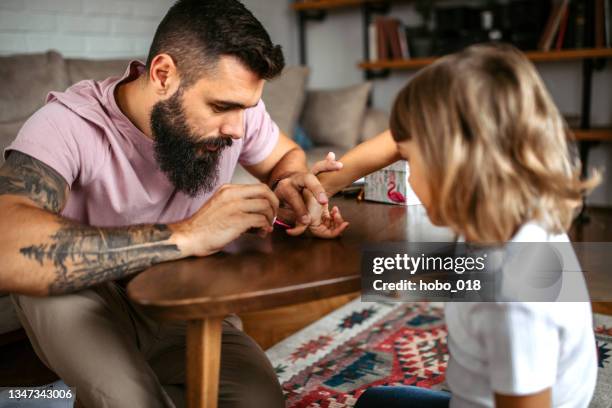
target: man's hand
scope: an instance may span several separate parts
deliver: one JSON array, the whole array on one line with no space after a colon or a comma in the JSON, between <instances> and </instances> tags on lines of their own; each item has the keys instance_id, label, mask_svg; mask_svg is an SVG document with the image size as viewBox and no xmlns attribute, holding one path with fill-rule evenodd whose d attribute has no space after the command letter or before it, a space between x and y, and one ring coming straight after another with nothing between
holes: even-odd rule
<instances>
[{"instance_id":1,"label":"man's hand","mask_svg":"<svg viewBox=\"0 0 612 408\"><path fill-rule=\"evenodd\" d=\"M288 235L296 236L301 234L308 230L315 236L321 238L334 238L338 236L347 228L349 224L343 220L338 208L334 207L330 213L327 202L323 204L309 191L305 189L302 193L302 198L306 204L309 215L309 222L305 222L301 219L297 218L295 227L287 230ZM324 160L318 162L313 166L311 171L313 175L323 172L330 171L335 171L342 168L342 163L335 160L335 153L329 152Z\"/></svg>"},{"instance_id":2,"label":"man's hand","mask_svg":"<svg viewBox=\"0 0 612 408\"><path fill-rule=\"evenodd\" d=\"M275 187L274 191L281 201L289 206L295 215L297 223L308 225L313 221L305 202L306 197L311 197L302 193L308 191L320 205L327 205L328 201L328 196L318 179L315 175L321 172L338 170L342 168L342 163L336 161L334 153L330 152L325 159L316 163L313 167L310 173L302 172L294 173L287 177L280 180Z\"/></svg>"},{"instance_id":3,"label":"man's hand","mask_svg":"<svg viewBox=\"0 0 612 408\"><path fill-rule=\"evenodd\" d=\"M263 238L270 232L279 207L279 200L266 184L255 184L253 185L224 185L208 200L204 206L188 219L172 225L171 228L178 234L177 239L178 246L185 255L205 256L216 252L251 228L257 228Z\"/></svg>"}]
</instances>

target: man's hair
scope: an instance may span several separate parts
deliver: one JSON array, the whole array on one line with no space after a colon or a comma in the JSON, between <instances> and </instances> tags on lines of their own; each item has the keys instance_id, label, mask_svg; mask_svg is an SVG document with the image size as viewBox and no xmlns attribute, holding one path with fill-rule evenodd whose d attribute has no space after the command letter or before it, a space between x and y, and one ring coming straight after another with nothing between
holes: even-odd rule
<instances>
[{"instance_id":1,"label":"man's hair","mask_svg":"<svg viewBox=\"0 0 612 408\"><path fill-rule=\"evenodd\" d=\"M549 232L560 233L569 227L576 209L582 202L583 195L597 184L599 175L583 182L580 178L580 162L572 160L568 144L571 133L533 65L519 50L509 45L474 45L458 53L441 58L415 76L396 98L391 115L390 130L396 142L414 140L425 167L431 192L433 218L461 233L481 242L503 242L509 240L521 225L530 221L540 222Z\"/></svg>"},{"instance_id":2,"label":"man's hair","mask_svg":"<svg viewBox=\"0 0 612 408\"><path fill-rule=\"evenodd\" d=\"M270 79L280 74L284 66L284 59L281 47L272 43L268 34L261 24L243 4L236 0L177 0L169 10L159 25L152 42L147 60L147 69L151 69L151 64L156 55L163 53L170 55L177 67L183 86L191 84L201 77L204 73L213 70L221 56L233 56L262 79Z\"/></svg>"}]
</instances>

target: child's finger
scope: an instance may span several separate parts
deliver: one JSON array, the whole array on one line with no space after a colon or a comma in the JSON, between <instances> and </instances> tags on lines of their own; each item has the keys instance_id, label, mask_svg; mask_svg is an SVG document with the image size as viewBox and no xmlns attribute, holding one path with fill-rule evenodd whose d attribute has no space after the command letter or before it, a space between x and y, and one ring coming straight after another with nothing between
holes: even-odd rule
<instances>
[{"instance_id":1,"label":"child's finger","mask_svg":"<svg viewBox=\"0 0 612 408\"><path fill-rule=\"evenodd\" d=\"M297 225L292 228L286 230L286 233L291 236L298 236L304 233L308 227L309 226L304 224L300 224L298 225Z\"/></svg>"},{"instance_id":2,"label":"child's finger","mask_svg":"<svg viewBox=\"0 0 612 408\"><path fill-rule=\"evenodd\" d=\"M337 225L340 225L344 223L345 222L338 208L336 207L335 206L332 210L333 217L334 221Z\"/></svg>"},{"instance_id":3,"label":"child's finger","mask_svg":"<svg viewBox=\"0 0 612 408\"><path fill-rule=\"evenodd\" d=\"M334 233L338 236L348 228L349 224L349 222L343 222L335 231L334 229Z\"/></svg>"},{"instance_id":4,"label":"child's finger","mask_svg":"<svg viewBox=\"0 0 612 408\"><path fill-rule=\"evenodd\" d=\"M335 155L333 152L329 152L326 157L326 158L322 160L315 163L312 168L311 172L316 175L323 172L330 171L335 171L341 169L344 165L340 162L335 160Z\"/></svg>"}]
</instances>

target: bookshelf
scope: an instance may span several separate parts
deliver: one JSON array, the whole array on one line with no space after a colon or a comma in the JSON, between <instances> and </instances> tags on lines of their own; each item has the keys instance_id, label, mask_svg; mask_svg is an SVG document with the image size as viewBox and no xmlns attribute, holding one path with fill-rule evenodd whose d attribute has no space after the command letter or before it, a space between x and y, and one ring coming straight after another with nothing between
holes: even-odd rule
<instances>
[{"instance_id":1,"label":"bookshelf","mask_svg":"<svg viewBox=\"0 0 612 408\"><path fill-rule=\"evenodd\" d=\"M376 0L319 0L321 1L316 1L296 2L291 5L291 8L296 11L317 10L324 10L340 8L346 8L360 6L366 3L376 3ZM382 3L382 0L377 1Z\"/></svg>"},{"instance_id":2,"label":"bookshelf","mask_svg":"<svg viewBox=\"0 0 612 408\"><path fill-rule=\"evenodd\" d=\"M573 129L574 137L578 142L612 142L612 128L596 128L592 129Z\"/></svg>"},{"instance_id":3,"label":"bookshelf","mask_svg":"<svg viewBox=\"0 0 612 408\"><path fill-rule=\"evenodd\" d=\"M581 60L593 58L612 58L612 48L591 48L589 49L578 49L554 51L529 51L525 53L530 60L536 62L553 62L558 61ZM429 57L427 58L419 58L400 60L387 60L371 62L362 62L358 64L359 68L366 70L394 69L401 70L420 69L430 64L435 61L437 57Z\"/></svg>"},{"instance_id":4,"label":"bookshelf","mask_svg":"<svg viewBox=\"0 0 612 408\"><path fill-rule=\"evenodd\" d=\"M300 64L307 65L306 46L306 24L308 20L322 21L326 16L328 11L332 11L336 9L352 8L361 10L362 15L364 60L356 63L359 68L363 70L365 79L385 79L391 71L414 70L425 67L436 60L435 56L423 58L371 61L365 60L368 54L369 44L368 26L373 20L374 14L387 14L390 10L392 4L413 2L416 0L312 0L308 1L297 1L291 4L291 8L297 13L299 29L300 57ZM597 142L612 142L612 126L608 129L591 129L590 117L593 74L596 68L602 68L601 60L612 59L612 48L585 48L581 49L569 49L545 51L529 51L525 53L532 62L582 61L582 94L581 117L580 125L574 129L576 139L582 142L581 156L585 162L590 146Z\"/></svg>"},{"instance_id":5,"label":"bookshelf","mask_svg":"<svg viewBox=\"0 0 612 408\"><path fill-rule=\"evenodd\" d=\"M425 67L435 61L437 57L388 60L368 61L369 51L369 26L376 14L388 14L392 5L402 2L413 3L417 0L318 0L302 1L298 0L290 6L297 13L300 60L301 65L307 65L306 44L306 25L309 20L320 21L324 20L328 13L337 9L353 8L361 11L363 37L362 42L364 60L356 64L363 71L365 80L385 79L391 71L416 70ZM579 142L579 151L584 170L586 171L590 148L602 142L612 142L612 125L608 128L591 128L591 112L593 80L594 71L605 67L607 60L612 59L612 48L581 48L544 51L530 51L524 52L532 62L552 63L562 61L580 61L582 65L580 80L582 92L581 101L580 124L573 127L574 138Z\"/></svg>"}]
</instances>

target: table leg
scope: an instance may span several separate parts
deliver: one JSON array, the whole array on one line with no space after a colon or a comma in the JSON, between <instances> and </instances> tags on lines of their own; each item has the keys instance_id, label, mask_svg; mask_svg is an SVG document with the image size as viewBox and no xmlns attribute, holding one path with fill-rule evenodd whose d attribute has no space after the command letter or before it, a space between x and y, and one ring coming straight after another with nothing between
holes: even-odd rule
<instances>
[{"instance_id":1,"label":"table leg","mask_svg":"<svg viewBox=\"0 0 612 408\"><path fill-rule=\"evenodd\" d=\"M186 355L187 391L187 407L192 408L217 408L219 384L221 343L222 323L222 317L209 317L202 320L189 321L187 325L187 351Z\"/></svg>"}]
</instances>

